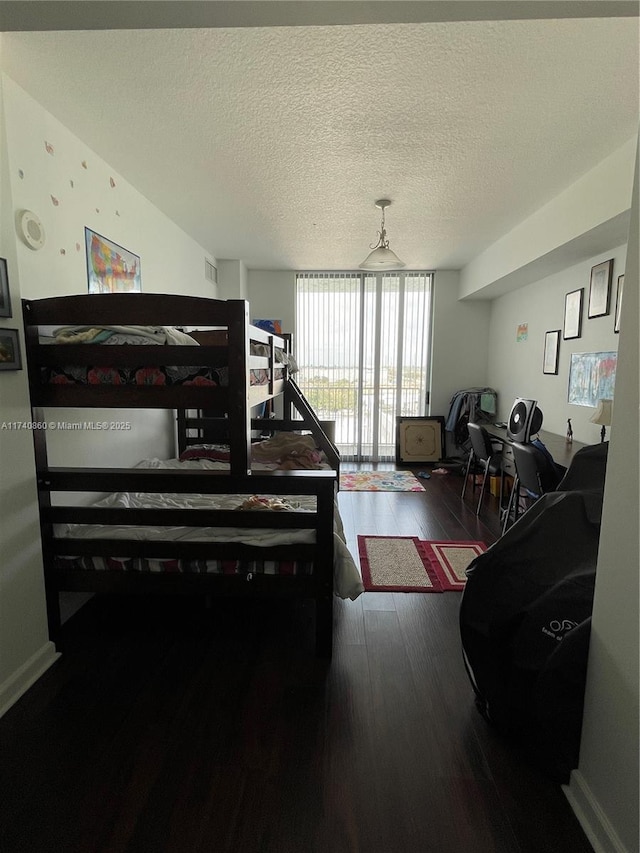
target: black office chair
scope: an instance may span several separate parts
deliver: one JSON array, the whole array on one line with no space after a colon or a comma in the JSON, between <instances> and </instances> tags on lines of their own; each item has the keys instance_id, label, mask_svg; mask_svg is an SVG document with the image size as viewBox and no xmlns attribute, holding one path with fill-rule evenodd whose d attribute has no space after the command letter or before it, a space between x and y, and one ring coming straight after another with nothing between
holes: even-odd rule
<instances>
[{"instance_id":1,"label":"black office chair","mask_svg":"<svg viewBox=\"0 0 640 853\"><path fill-rule=\"evenodd\" d=\"M500 503L502 507L503 480L502 459L502 443L494 442L486 429L478 424L471 422L467 425L472 448L468 460L461 497L464 499L468 478L475 463L483 469L483 474L476 514L479 515L486 484L488 476L500 476ZM475 492L475 478L472 488Z\"/></svg>"},{"instance_id":2,"label":"black office chair","mask_svg":"<svg viewBox=\"0 0 640 853\"><path fill-rule=\"evenodd\" d=\"M502 532L506 532L512 512L514 521L518 519L522 497L531 505L544 494L556 489L561 478L560 472L546 454L532 444L513 442L511 446L513 452L516 474L504 519ZM521 489L526 493L521 496Z\"/></svg>"}]
</instances>

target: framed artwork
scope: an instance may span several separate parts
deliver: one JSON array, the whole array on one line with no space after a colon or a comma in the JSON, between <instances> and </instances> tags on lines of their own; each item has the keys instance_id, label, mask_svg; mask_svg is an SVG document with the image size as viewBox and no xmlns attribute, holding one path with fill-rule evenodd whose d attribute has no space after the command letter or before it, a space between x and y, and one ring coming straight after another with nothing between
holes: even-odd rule
<instances>
[{"instance_id":1,"label":"framed artwork","mask_svg":"<svg viewBox=\"0 0 640 853\"><path fill-rule=\"evenodd\" d=\"M622 275L618 276L617 283L617 289L614 324L614 333L620 333L620 323L622 299L623 294L624 280L625 277L623 273Z\"/></svg>"},{"instance_id":2,"label":"framed artwork","mask_svg":"<svg viewBox=\"0 0 640 853\"><path fill-rule=\"evenodd\" d=\"M14 329L0 328L0 370L20 370L22 367L19 338L18 330Z\"/></svg>"},{"instance_id":3,"label":"framed artwork","mask_svg":"<svg viewBox=\"0 0 640 853\"><path fill-rule=\"evenodd\" d=\"M12 315L11 308L9 284L8 278L7 261L6 259L0 257L0 317L5 317L10 318Z\"/></svg>"},{"instance_id":4,"label":"framed artwork","mask_svg":"<svg viewBox=\"0 0 640 853\"><path fill-rule=\"evenodd\" d=\"M396 438L396 464L415 464L427 462L440 462L444 455L444 430L445 420L443 416L423 417L397 417Z\"/></svg>"},{"instance_id":5,"label":"framed artwork","mask_svg":"<svg viewBox=\"0 0 640 853\"><path fill-rule=\"evenodd\" d=\"M85 240L88 282L88 293L119 293L141 291L140 257L85 227Z\"/></svg>"},{"instance_id":6,"label":"framed artwork","mask_svg":"<svg viewBox=\"0 0 640 853\"><path fill-rule=\"evenodd\" d=\"M566 294L565 300L563 340L575 339L581 337L582 321L582 312L584 287Z\"/></svg>"},{"instance_id":7,"label":"framed artwork","mask_svg":"<svg viewBox=\"0 0 640 853\"><path fill-rule=\"evenodd\" d=\"M613 265L613 258L594 266L591 271L588 313L588 318L595 318L609 314Z\"/></svg>"},{"instance_id":8,"label":"framed artwork","mask_svg":"<svg viewBox=\"0 0 640 853\"><path fill-rule=\"evenodd\" d=\"M554 330L545 332L543 367L543 373L556 375L558 374L559 348L561 330Z\"/></svg>"},{"instance_id":9,"label":"framed artwork","mask_svg":"<svg viewBox=\"0 0 640 853\"><path fill-rule=\"evenodd\" d=\"M617 352L594 352L590 353L572 353L569 378L568 403L595 408L599 399L614 399L615 378L617 365Z\"/></svg>"}]
</instances>

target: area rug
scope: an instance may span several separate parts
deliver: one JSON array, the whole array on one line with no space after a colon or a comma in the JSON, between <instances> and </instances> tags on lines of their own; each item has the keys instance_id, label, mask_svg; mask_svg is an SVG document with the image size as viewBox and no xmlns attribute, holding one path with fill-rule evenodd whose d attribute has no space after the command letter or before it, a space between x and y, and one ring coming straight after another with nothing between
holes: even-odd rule
<instances>
[{"instance_id":1,"label":"area rug","mask_svg":"<svg viewBox=\"0 0 640 853\"><path fill-rule=\"evenodd\" d=\"M487 550L485 543L478 541L441 541L421 540L417 537L358 535L358 548L365 591L398 592L439 592L463 590L466 582L465 571L475 557Z\"/></svg>"},{"instance_id":2,"label":"area rug","mask_svg":"<svg viewBox=\"0 0 640 853\"><path fill-rule=\"evenodd\" d=\"M422 541L421 545L441 586L444 591L459 591L464 589L466 581L466 570L474 558L488 549L482 541Z\"/></svg>"},{"instance_id":3,"label":"area rug","mask_svg":"<svg viewBox=\"0 0 640 853\"><path fill-rule=\"evenodd\" d=\"M340 472L340 488L345 491L424 491L423 486L413 473L406 471L357 471L353 472Z\"/></svg>"},{"instance_id":4,"label":"area rug","mask_svg":"<svg viewBox=\"0 0 640 853\"><path fill-rule=\"evenodd\" d=\"M399 592L443 592L442 587L434 568L419 539L415 537L395 537L358 535L358 546L363 582L366 591Z\"/></svg>"}]
</instances>

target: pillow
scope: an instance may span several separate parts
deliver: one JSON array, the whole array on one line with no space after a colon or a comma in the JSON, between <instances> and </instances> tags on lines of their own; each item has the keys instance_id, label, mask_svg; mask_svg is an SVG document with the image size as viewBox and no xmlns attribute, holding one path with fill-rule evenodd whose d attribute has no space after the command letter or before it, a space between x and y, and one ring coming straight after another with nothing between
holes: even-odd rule
<instances>
[{"instance_id":1,"label":"pillow","mask_svg":"<svg viewBox=\"0 0 640 853\"><path fill-rule=\"evenodd\" d=\"M230 460L230 451L228 445L197 444L199 445L191 445L182 452L179 457L181 461L201 459L206 459L229 462Z\"/></svg>"}]
</instances>

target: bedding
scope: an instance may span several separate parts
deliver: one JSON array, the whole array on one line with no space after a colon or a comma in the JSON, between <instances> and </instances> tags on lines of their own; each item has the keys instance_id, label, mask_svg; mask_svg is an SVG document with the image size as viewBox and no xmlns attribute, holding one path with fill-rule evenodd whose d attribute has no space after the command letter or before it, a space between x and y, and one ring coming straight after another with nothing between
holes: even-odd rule
<instances>
[{"instance_id":1,"label":"bedding","mask_svg":"<svg viewBox=\"0 0 640 853\"><path fill-rule=\"evenodd\" d=\"M124 367L92 366L82 367L67 365L63 367L40 367L41 379L46 384L104 385L207 385L213 387L229 387L228 367L211 368L192 366L144 366ZM253 386L269 384L270 372L264 369L251 369L249 383ZM282 378L282 370L275 370L275 379Z\"/></svg>"},{"instance_id":2,"label":"bedding","mask_svg":"<svg viewBox=\"0 0 640 853\"><path fill-rule=\"evenodd\" d=\"M210 367L186 366L157 366L109 367L65 365L61 367L41 367L41 380L46 384L115 385L208 385L212 387L229 387L228 366ZM40 336L40 343L69 345L88 344L113 345L155 345L200 346L199 342L188 334L176 328L164 326L129 326L96 324L91 326L82 325L61 327L53 330L52 336ZM267 368L250 369L250 385L255 386L269 384L270 372ZM287 365L290 372L297 372L298 368L293 356L280 349L275 349L275 361L282 365ZM270 349L267 345L251 342L250 355L269 357ZM275 370L274 379L283 378L283 367Z\"/></svg>"},{"instance_id":3,"label":"bedding","mask_svg":"<svg viewBox=\"0 0 640 853\"><path fill-rule=\"evenodd\" d=\"M102 325L97 324L91 326L81 325L60 327L54 330L51 338L47 342L57 344L69 344L92 343L109 344L180 345L199 346L198 342L194 338L178 329L167 326L136 326Z\"/></svg>"},{"instance_id":4,"label":"bedding","mask_svg":"<svg viewBox=\"0 0 640 853\"><path fill-rule=\"evenodd\" d=\"M252 466L253 470L331 470L325 455L317 446L313 436L293 433L280 433L272 438L252 443L251 448ZM224 463L230 462L230 447L224 444L192 444L181 453L179 458L183 461L203 459Z\"/></svg>"},{"instance_id":5,"label":"bedding","mask_svg":"<svg viewBox=\"0 0 640 853\"><path fill-rule=\"evenodd\" d=\"M96 538L152 540L196 542L236 542L261 547L315 542L315 535L313 530L273 528L224 528L73 524L66 523L54 525L54 535L58 538L88 539ZM230 494L194 494L126 493L113 493L93 505L100 507L176 509L220 509L241 511L247 496ZM309 570L287 561L281 569L275 562L267 568L250 568L242 561L235 561L235 569L224 568L225 561L206 561L207 565L194 568L190 561L162 560L124 560L118 557L106 558L106 563L91 557L90 562L74 557L78 568L115 568L120 571L201 571L219 573L255 571L271 574L309 573ZM356 599L364 589L359 572L345 543L344 532L336 503L334 518L334 593L342 598ZM149 459L139 463L138 468L173 469L184 467L215 470L220 463L209 460L192 460L188 461ZM284 503L288 509L310 513L316 510L316 499L312 496L273 495L266 498ZM251 561L254 566L263 561Z\"/></svg>"}]
</instances>

